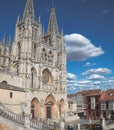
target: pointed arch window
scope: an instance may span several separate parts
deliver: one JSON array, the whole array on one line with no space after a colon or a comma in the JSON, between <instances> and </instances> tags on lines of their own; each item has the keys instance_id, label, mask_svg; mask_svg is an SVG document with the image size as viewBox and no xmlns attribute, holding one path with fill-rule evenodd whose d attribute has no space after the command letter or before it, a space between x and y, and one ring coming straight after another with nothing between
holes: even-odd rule
<instances>
[{"instance_id":1,"label":"pointed arch window","mask_svg":"<svg viewBox=\"0 0 114 130\"><path fill-rule=\"evenodd\" d=\"M21 55L21 46L19 42L18 44L18 59L20 59Z\"/></svg>"},{"instance_id":2,"label":"pointed arch window","mask_svg":"<svg viewBox=\"0 0 114 130\"><path fill-rule=\"evenodd\" d=\"M36 57L36 45L34 45L34 60Z\"/></svg>"},{"instance_id":3,"label":"pointed arch window","mask_svg":"<svg viewBox=\"0 0 114 130\"><path fill-rule=\"evenodd\" d=\"M34 72L32 70L31 74L32 72L31 77L31 86L33 89L34 79Z\"/></svg>"},{"instance_id":4,"label":"pointed arch window","mask_svg":"<svg viewBox=\"0 0 114 130\"><path fill-rule=\"evenodd\" d=\"M6 58L4 58L3 60L3 64L5 67L6 63Z\"/></svg>"},{"instance_id":5,"label":"pointed arch window","mask_svg":"<svg viewBox=\"0 0 114 130\"><path fill-rule=\"evenodd\" d=\"M31 88L36 88L36 72L35 68L32 68L31 71Z\"/></svg>"},{"instance_id":6,"label":"pointed arch window","mask_svg":"<svg viewBox=\"0 0 114 130\"><path fill-rule=\"evenodd\" d=\"M49 51L48 60L49 64L52 65L53 61L53 54L51 50Z\"/></svg>"},{"instance_id":7,"label":"pointed arch window","mask_svg":"<svg viewBox=\"0 0 114 130\"><path fill-rule=\"evenodd\" d=\"M35 28L35 40L37 40L37 30Z\"/></svg>"},{"instance_id":8,"label":"pointed arch window","mask_svg":"<svg viewBox=\"0 0 114 130\"><path fill-rule=\"evenodd\" d=\"M36 45L34 43L32 52L33 54L33 59L37 58L36 57Z\"/></svg>"},{"instance_id":9,"label":"pointed arch window","mask_svg":"<svg viewBox=\"0 0 114 130\"><path fill-rule=\"evenodd\" d=\"M16 73L19 74L19 64L16 64Z\"/></svg>"},{"instance_id":10,"label":"pointed arch window","mask_svg":"<svg viewBox=\"0 0 114 130\"><path fill-rule=\"evenodd\" d=\"M20 68L19 63L15 63L17 64L14 64L13 68L14 66L14 73L18 75L20 72Z\"/></svg>"}]
</instances>

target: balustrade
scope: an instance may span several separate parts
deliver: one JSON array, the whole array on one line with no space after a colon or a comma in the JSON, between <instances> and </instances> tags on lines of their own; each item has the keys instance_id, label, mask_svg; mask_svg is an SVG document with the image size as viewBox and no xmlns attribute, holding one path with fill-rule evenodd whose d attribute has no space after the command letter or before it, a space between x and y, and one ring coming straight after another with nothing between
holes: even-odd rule
<instances>
[{"instance_id":1,"label":"balustrade","mask_svg":"<svg viewBox=\"0 0 114 130\"><path fill-rule=\"evenodd\" d=\"M1 116L15 122L20 124L24 124L25 120L23 116L21 115L16 114L12 112L6 108L0 103L0 116Z\"/></svg>"},{"instance_id":2,"label":"balustrade","mask_svg":"<svg viewBox=\"0 0 114 130\"><path fill-rule=\"evenodd\" d=\"M50 130L55 128L55 125L52 123L43 122L40 118L35 119L31 119L29 115L28 116L26 115L19 115L14 113L8 109L4 106L3 105L0 101L0 116L1 116L7 119L22 125L24 126L22 127L27 126L37 130ZM61 130L61 128L56 126L57 130Z\"/></svg>"}]
</instances>

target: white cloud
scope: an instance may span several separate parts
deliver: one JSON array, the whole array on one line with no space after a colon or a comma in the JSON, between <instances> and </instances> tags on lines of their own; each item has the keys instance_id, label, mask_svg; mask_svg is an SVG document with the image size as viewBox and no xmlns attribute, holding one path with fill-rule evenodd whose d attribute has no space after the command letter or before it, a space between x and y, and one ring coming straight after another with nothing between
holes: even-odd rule
<instances>
[{"instance_id":1,"label":"white cloud","mask_svg":"<svg viewBox=\"0 0 114 130\"><path fill-rule=\"evenodd\" d=\"M87 67L96 65L96 63L92 63L88 62L82 66Z\"/></svg>"},{"instance_id":2,"label":"white cloud","mask_svg":"<svg viewBox=\"0 0 114 130\"><path fill-rule=\"evenodd\" d=\"M75 75L71 73L67 73L67 79L70 80L75 80L76 79L76 75Z\"/></svg>"},{"instance_id":3,"label":"white cloud","mask_svg":"<svg viewBox=\"0 0 114 130\"><path fill-rule=\"evenodd\" d=\"M92 81L85 79L81 80L77 80L76 83L79 85L85 86L92 83L90 82Z\"/></svg>"},{"instance_id":4,"label":"white cloud","mask_svg":"<svg viewBox=\"0 0 114 130\"><path fill-rule=\"evenodd\" d=\"M95 81L91 83L94 85L100 85L101 83L101 81Z\"/></svg>"},{"instance_id":5,"label":"white cloud","mask_svg":"<svg viewBox=\"0 0 114 130\"><path fill-rule=\"evenodd\" d=\"M81 74L84 74L82 75L95 74L111 74L112 72L110 69L106 68L98 68L96 69L92 69L88 70Z\"/></svg>"},{"instance_id":6,"label":"white cloud","mask_svg":"<svg viewBox=\"0 0 114 130\"><path fill-rule=\"evenodd\" d=\"M88 58L97 57L103 54L104 54L104 52L101 47L95 47L91 41L82 35L80 34L69 34L71 35L66 35L64 36L66 48L68 61L69 60L74 61L78 60L76 61L82 61L88 59Z\"/></svg>"},{"instance_id":7,"label":"white cloud","mask_svg":"<svg viewBox=\"0 0 114 130\"><path fill-rule=\"evenodd\" d=\"M88 79L91 80L104 80L105 78L105 77L97 74L93 74L89 76Z\"/></svg>"},{"instance_id":8,"label":"white cloud","mask_svg":"<svg viewBox=\"0 0 114 130\"><path fill-rule=\"evenodd\" d=\"M91 64L92 63L88 62L84 65L83 64L84 67L89 66L91 66Z\"/></svg>"},{"instance_id":9,"label":"white cloud","mask_svg":"<svg viewBox=\"0 0 114 130\"><path fill-rule=\"evenodd\" d=\"M106 78L104 76L97 74L93 74L88 77L89 78L79 80L75 77L77 76L71 73L68 73L67 76L67 87L68 93L74 93L80 91L92 89L100 89L105 90L110 89L114 89L114 77Z\"/></svg>"},{"instance_id":10,"label":"white cloud","mask_svg":"<svg viewBox=\"0 0 114 130\"><path fill-rule=\"evenodd\" d=\"M111 77L108 82L111 83L113 83L114 85L114 77Z\"/></svg>"}]
</instances>

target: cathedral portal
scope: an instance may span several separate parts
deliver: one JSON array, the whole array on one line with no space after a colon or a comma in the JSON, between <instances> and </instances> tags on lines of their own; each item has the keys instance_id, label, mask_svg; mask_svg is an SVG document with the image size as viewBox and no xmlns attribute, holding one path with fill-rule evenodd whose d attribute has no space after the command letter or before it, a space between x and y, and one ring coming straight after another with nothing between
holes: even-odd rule
<instances>
[{"instance_id":1,"label":"cathedral portal","mask_svg":"<svg viewBox=\"0 0 114 130\"><path fill-rule=\"evenodd\" d=\"M51 94L46 98L45 103L45 115L46 119L50 118L48 119L54 119L56 115L57 109L55 97Z\"/></svg>"}]
</instances>

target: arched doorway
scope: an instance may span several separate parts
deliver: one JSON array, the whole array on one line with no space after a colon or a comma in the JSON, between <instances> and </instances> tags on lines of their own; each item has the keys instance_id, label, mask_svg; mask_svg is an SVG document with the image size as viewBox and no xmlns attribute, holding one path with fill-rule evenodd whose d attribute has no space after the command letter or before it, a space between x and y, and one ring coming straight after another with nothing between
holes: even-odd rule
<instances>
[{"instance_id":1,"label":"arched doorway","mask_svg":"<svg viewBox=\"0 0 114 130\"><path fill-rule=\"evenodd\" d=\"M40 117L41 117L41 109L39 100L36 98L34 98L31 102L31 110L32 118L34 119Z\"/></svg>"},{"instance_id":2,"label":"arched doorway","mask_svg":"<svg viewBox=\"0 0 114 130\"><path fill-rule=\"evenodd\" d=\"M50 118L51 119L55 119L56 117L57 110L57 106L55 98L51 93L46 99L45 102L45 117L46 119Z\"/></svg>"},{"instance_id":3,"label":"arched doorway","mask_svg":"<svg viewBox=\"0 0 114 130\"><path fill-rule=\"evenodd\" d=\"M59 113L60 111L60 117L64 117L64 110L65 104L64 99L61 99L60 102Z\"/></svg>"}]
</instances>

